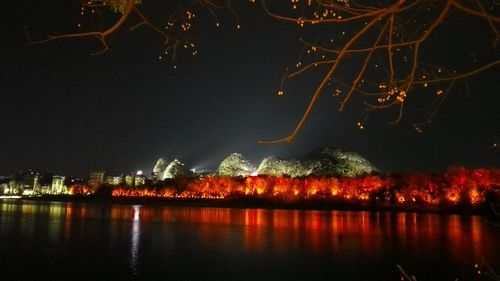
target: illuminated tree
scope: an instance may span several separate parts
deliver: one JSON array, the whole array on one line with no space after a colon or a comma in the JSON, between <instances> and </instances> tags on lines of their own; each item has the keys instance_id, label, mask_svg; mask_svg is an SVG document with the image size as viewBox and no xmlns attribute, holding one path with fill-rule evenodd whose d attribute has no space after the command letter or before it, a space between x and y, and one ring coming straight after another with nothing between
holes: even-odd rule
<instances>
[{"instance_id":1,"label":"illuminated tree","mask_svg":"<svg viewBox=\"0 0 500 281\"><path fill-rule=\"evenodd\" d=\"M498 11L498 2L494 0L416 0L412 1L398 0L372 1L352 0L260 0L264 9L272 18L294 24L308 32L319 30L316 42L303 39L304 51L296 65L285 72L278 95L285 95L284 85L287 80L317 69L324 70L307 106L291 134L284 138L263 143L289 142L295 139L322 94L328 92L340 98L339 111L344 110L351 100L366 105L357 122L359 129L364 129L368 117L373 111L396 109L396 117L391 123L397 123L401 120L410 96L427 89L434 95L431 112L425 122L414 124L414 128L420 132L425 124L429 123L456 83L484 71L497 67L500 61L494 51L498 48L500 16L494 14ZM141 9L141 0L89 0L82 2L81 14L91 13L99 17L112 11L116 12L115 21L110 25L100 29L50 36L41 40L31 40L31 35L27 32L28 44L33 45L62 39L93 38L99 40L103 48L94 54L109 50L109 37L122 28L125 22L133 19L139 21L130 30L146 27L154 31L165 40L165 51L159 58L168 57L175 61L178 49L186 50L193 55L197 54L196 44L190 32L197 12L201 6L212 13L216 27L221 25L217 14L228 12L233 14L239 30L238 17L232 8L230 0L200 0L188 1L180 0L167 2L172 11L166 14L168 20L156 25ZM428 62L430 57L442 57L447 50L432 50L436 39L448 34L464 18L474 19L489 27L492 35L491 46L486 46L492 51L490 55L462 69L432 59Z\"/></svg>"}]
</instances>

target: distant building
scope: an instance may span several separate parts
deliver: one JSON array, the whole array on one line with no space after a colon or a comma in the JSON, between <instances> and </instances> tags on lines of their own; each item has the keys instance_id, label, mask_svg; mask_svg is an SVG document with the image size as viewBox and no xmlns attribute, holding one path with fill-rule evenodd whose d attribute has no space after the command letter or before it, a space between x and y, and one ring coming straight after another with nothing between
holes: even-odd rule
<instances>
[{"instance_id":1,"label":"distant building","mask_svg":"<svg viewBox=\"0 0 500 281\"><path fill-rule=\"evenodd\" d=\"M9 188L10 194L33 194L33 192L39 188L39 183L40 171L32 169L27 169L29 170L24 170L19 172L16 177L11 187L9 183Z\"/></svg>"},{"instance_id":2,"label":"distant building","mask_svg":"<svg viewBox=\"0 0 500 281\"><path fill-rule=\"evenodd\" d=\"M41 174L39 178L37 187L35 188L33 193L36 194L50 194L51 192L51 188L54 175L53 173L45 173L45 172Z\"/></svg>"},{"instance_id":3,"label":"distant building","mask_svg":"<svg viewBox=\"0 0 500 281\"><path fill-rule=\"evenodd\" d=\"M93 171L95 172L90 172L88 178L88 183L94 190L100 186L104 183L105 176L105 172L103 171Z\"/></svg>"},{"instance_id":4,"label":"distant building","mask_svg":"<svg viewBox=\"0 0 500 281\"><path fill-rule=\"evenodd\" d=\"M1 176L0 177L0 194L8 194L9 182L9 177Z\"/></svg>"},{"instance_id":5,"label":"distant building","mask_svg":"<svg viewBox=\"0 0 500 281\"><path fill-rule=\"evenodd\" d=\"M0 194L8 194L9 190L9 186L7 182L3 182L5 183L0 183Z\"/></svg>"},{"instance_id":6,"label":"distant building","mask_svg":"<svg viewBox=\"0 0 500 281\"><path fill-rule=\"evenodd\" d=\"M7 193L12 195L13 194L18 194L17 185L16 181L14 180L10 180L8 184L8 188Z\"/></svg>"},{"instance_id":7,"label":"distant building","mask_svg":"<svg viewBox=\"0 0 500 281\"><path fill-rule=\"evenodd\" d=\"M51 184L41 184L35 193L48 194L52 193L51 192Z\"/></svg>"},{"instance_id":8,"label":"distant building","mask_svg":"<svg viewBox=\"0 0 500 281\"><path fill-rule=\"evenodd\" d=\"M67 189L65 184L65 176L54 175L52 178L52 181L50 191L51 194L61 194L66 193Z\"/></svg>"}]
</instances>

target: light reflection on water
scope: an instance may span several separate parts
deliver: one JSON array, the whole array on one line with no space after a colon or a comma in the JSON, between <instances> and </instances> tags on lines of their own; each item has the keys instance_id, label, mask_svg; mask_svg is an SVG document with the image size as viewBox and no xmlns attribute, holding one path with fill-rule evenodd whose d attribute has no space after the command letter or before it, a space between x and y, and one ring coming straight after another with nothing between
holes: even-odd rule
<instances>
[{"instance_id":1,"label":"light reflection on water","mask_svg":"<svg viewBox=\"0 0 500 281\"><path fill-rule=\"evenodd\" d=\"M220 280L243 279L238 272L253 269L249 276L262 279L258 272L263 264L271 264L267 270L278 271L282 267L297 267L289 272L278 273L276 279L300 280L300 266L325 272L318 280L343 273L347 276L356 276L356 272L366 270L366 274L383 274L389 266L400 263L412 265L425 264L430 267L441 268L443 263L453 270L458 266L470 267L483 256L495 260L500 259L498 235L500 230L485 223L481 217L471 216L379 212L321 211L171 207L165 206L113 205L82 203L3 201L0 205L0 239L11 243L0 243L0 256L19 249L30 254L21 256L27 262L33 259L44 261L40 266L64 265L70 262L76 263L74 270L81 270L91 265L99 272L110 271L110 278L120 276L126 280L131 274L136 280L157 274L186 274L197 280L198 276L210 281L210 275L195 275L202 273L189 272L189 263L195 264L220 277L221 272L228 276ZM17 272L1 268L9 277L9 272L14 276ZM21 236L23 242L13 241ZM31 271L23 271L28 277Z\"/></svg>"},{"instance_id":2,"label":"light reflection on water","mask_svg":"<svg viewBox=\"0 0 500 281\"><path fill-rule=\"evenodd\" d=\"M132 207L133 211L133 217L131 233L130 252L130 267L133 275L137 275L139 268L138 266L140 237L140 212L141 206L136 205Z\"/></svg>"}]
</instances>

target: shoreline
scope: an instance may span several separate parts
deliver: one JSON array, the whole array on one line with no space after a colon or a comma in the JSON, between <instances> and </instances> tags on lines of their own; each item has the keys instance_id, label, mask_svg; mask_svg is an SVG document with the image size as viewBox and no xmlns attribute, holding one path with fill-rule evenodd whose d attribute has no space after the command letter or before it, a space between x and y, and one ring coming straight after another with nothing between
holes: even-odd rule
<instances>
[{"instance_id":1,"label":"shoreline","mask_svg":"<svg viewBox=\"0 0 500 281\"><path fill-rule=\"evenodd\" d=\"M46 195L44 196L22 196L21 198L1 199L0 200L48 202L62 202L108 204L133 205L178 207L217 208L244 208L259 209L306 210L328 210L332 211L336 210L343 211L397 212L469 215L481 215L486 216L493 215L494 211L492 208L493 203L485 203L475 206L457 204L457 205L428 206L416 205L402 205L386 203L370 202L350 202L342 201L320 200L281 201L262 198L239 198L223 199L179 198L155 198L133 197L91 196L80 196Z\"/></svg>"}]
</instances>

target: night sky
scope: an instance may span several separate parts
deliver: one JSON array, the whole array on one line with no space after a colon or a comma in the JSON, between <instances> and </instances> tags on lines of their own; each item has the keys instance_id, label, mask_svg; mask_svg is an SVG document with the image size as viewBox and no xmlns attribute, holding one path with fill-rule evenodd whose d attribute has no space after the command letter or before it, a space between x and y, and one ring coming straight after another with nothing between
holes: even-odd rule
<instances>
[{"instance_id":1,"label":"night sky","mask_svg":"<svg viewBox=\"0 0 500 281\"><path fill-rule=\"evenodd\" d=\"M297 138L293 143L272 145L259 144L258 140L277 139L288 135L300 117L322 72L316 72L287 82L284 96L277 95L284 69L295 64L302 47L299 38L304 35L296 25L275 21L265 14L260 6L241 1L234 6L240 18L241 29L237 32L235 18L223 14L222 26L217 28L208 11L199 10L199 24L193 32L198 42L199 52L197 56L179 55L176 70L172 71L172 64L158 57L162 54L163 40L148 29L139 29L133 32L123 29L112 37L110 51L98 56L90 56L101 47L96 39L58 41L36 46L25 46L25 25L33 38L40 39L55 32L73 31L79 20L79 4L68 1L9 1L4 1L0 19L1 46L0 67L0 175L7 175L20 169L37 168L43 171L82 176L92 170L104 170L124 173L141 169L150 171L159 156L171 161L175 156L192 168L213 168L231 152L243 153L257 165L263 157L270 155L286 158L303 156L318 146L335 146L358 152L383 171L443 171L447 166L462 165L469 167L499 167L500 159L499 151L490 147L500 139L500 125L498 67L467 80L471 91L465 91L465 84L458 83L423 134L417 133L411 126L428 109L419 106L409 107L401 122L395 125L386 124L395 117L395 112L373 114L362 131L355 126L362 108L361 102L353 100L343 112L338 111L339 99L325 93ZM471 28L446 34L441 40L452 42L451 46L432 45L429 50L430 56L452 61L468 57L471 50L499 57L490 46L455 47L467 40L483 39L491 43L491 30L481 21L469 22L466 17L456 28ZM132 17L125 26L131 27L136 21ZM144 3L144 11L155 9Z\"/></svg>"}]
</instances>

